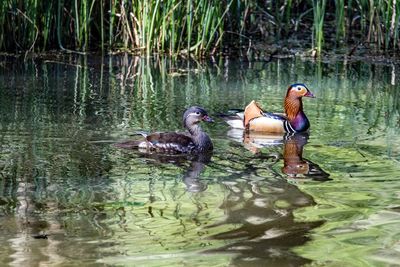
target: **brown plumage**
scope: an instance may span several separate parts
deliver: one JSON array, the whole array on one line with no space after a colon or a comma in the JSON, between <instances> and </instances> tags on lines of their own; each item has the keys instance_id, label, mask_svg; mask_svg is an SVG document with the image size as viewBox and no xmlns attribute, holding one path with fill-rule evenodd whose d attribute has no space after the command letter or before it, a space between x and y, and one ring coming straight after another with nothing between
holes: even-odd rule
<instances>
[{"instance_id":1,"label":"brown plumage","mask_svg":"<svg viewBox=\"0 0 400 267\"><path fill-rule=\"evenodd\" d=\"M293 93L289 94L291 92L289 91L284 101L285 114L286 114L288 120L291 121L295 120L296 117L299 112L303 110L303 105L301 99Z\"/></svg>"},{"instance_id":2,"label":"brown plumage","mask_svg":"<svg viewBox=\"0 0 400 267\"><path fill-rule=\"evenodd\" d=\"M234 128L240 128L250 132L253 131L275 133L282 133L289 132L287 133L303 132L308 131L310 124L303 110L302 97L314 97L310 90L303 84L293 84L288 88L284 102L285 114L276 114L264 111L253 99L246 107L243 114L238 113L236 117L231 116L225 118L225 121Z\"/></svg>"},{"instance_id":3,"label":"brown plumage","mask_svg":"<svg viewBox=\"0 0 400 267\"><path fill-rule=\"evenodd\" d=\"M202 130L199 124L201 121L212 122L213 120L208 116L207 111L200 107L194 106L186 110L183 116L183 125L188 131L188 133L169 132L159 132L148 134L144 133L140 133L144 138L144 140L136 140L115 144L116 147L131 149L138 149L144 152L152 152L173 154L182 153L200 153L210 151L214 148L211 140L207 134Z\"/></svg>"}]
</instances>

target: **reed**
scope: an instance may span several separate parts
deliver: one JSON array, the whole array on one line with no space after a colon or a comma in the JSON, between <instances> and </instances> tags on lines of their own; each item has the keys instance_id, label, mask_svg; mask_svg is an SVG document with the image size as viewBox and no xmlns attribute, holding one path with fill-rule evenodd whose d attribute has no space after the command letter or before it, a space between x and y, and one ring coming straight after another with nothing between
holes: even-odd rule
<instances>
[{"instance_id":1,"label":"reed","mask_svg":"<svg viewBox=\"0 0 400 267\"><path fill-rule=\"evenodd\" d=\"M345 19L346 21L345 12L346 14L345 0L335 0L335 9L336 29L336 41L337 43L344 39L346 35L346 28ZM351 0L350 3L351 5Z\"/></svg>"},{"instance_id":2,"label":"reed","mask_svg":"<svg viewBox=\"0 0 400 267\"><path fill-rule=\"evenodd\" d=\"M336 45L347 45L351 47L358 43L363 43L378 51L391 52L399 51L400 23L400 0L337 0L333 1L319 0L284 0L263 2L255 0L226 0L222 1L194 0L107 0L40 1L36 0L0 0L0 50L9 52L42 51L52 49L70 50L84 52L92 50L124 51L150 56L154 53L174 55L179 54L202 56L215 53L225 46L240 46L251 45L258 42L264 44L279 41L290 42L294 39L301 39L304 47L311 46L319 53L328 48L323 41L327 38L336 40Z\"/></svg>"},{"instance_id":3,"label":"reed","mask_svg":"<svg viewBox=\"0 0 400 267\"><path fill-rule=\"evenodd\" d=\"M326 4L326 0L313 0L313 12L314 16L313 31L313 49L316 51L317 55L320 55L322 48L324 37L324 30L323 32L324 25L324 21Z\"/></svg>"}]
</instances>

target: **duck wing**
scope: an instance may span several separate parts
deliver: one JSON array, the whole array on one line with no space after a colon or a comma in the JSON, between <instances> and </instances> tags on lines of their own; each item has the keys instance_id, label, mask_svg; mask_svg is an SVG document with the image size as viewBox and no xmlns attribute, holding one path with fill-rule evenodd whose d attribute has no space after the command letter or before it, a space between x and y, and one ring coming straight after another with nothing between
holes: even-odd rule
<instances>
[{"instance_id":1,"label":"duck wing","mask_svg":"<svg viewBox=\"0 0 400 267\"><path fill-rule=\"evenodd\" d=\"M140 147L144 141L144 140L140 139L142 140L132 140L121 142L114 144L115 147L126 149L136 149ZM148 132L142 131L136 131L134 135L140 135L144 138L146 138L149 134Z\"/></svg>"},{"instance_id":2,"label":"duck wing","mask_svg":"<svg viewBox=\"0 0 400 267\"><path fill-rule=\"evenodd\" d=\"M195 147L194 143L193 143L189 133L169 132L157 132L149 134L145 132L136 132L136 134L143 136L143 139L137 140L131 140L115 144L113 145L119 148L130 149L138 149L148 151L148 152L153 151L175 154L178 153L187 153L192 151Z\"/></svg>"},{"instance_id":3,"label":"duck wing","mask_svg":"<svg viewBox=\"0 0 400 267\"><path fill-rule=\"evenodd\" d=\"M286 132L287 122L287 118L283 114L279 114L268 112L263 111L259 105L253 100L249 104L245 109L244 114L244 121L243 119L244 128L250 131L255 131L277 133L282 133Z\"/></svg>"},{"instance_id":4,"label":"duck wing","mask_svg":"<svg viewBox=\"0 0 400 267\"><path fill-rule=\"evenodd\" d=\"M245 128L247 128L249 124L250 121L257 118L262 117L264 116L264 112L261 108L257 103L256 101L252 100L246 107L244 111L243 124Z\"/></svg>"},{"instance_id":5,"label":"duck wing","mask_svg":"<svg viewBox=\"0 0 400 267\"><path fill-rule=\"evenodd\" d=\"M228 113L219 113L218 116L233 128L236 129L244 129L243 119L244 117L244 110L242 109L231 109L226 112Z\"/></svg>"},{"instance_id":6,"label":"duck wing","mask_svg":"<svg viewBox=\"0 0 400 267\"><path fill-rule=\"evenodd\" d=\"M252 100L246 107L244 111L238 110L233 110L238 112L234 113L236 114L221 115L222 119L227 123L234 129L246 130L251 132L255 131L256 132L280 133L291 132L295 132L292 126L289 122L285 114L268 112L264 111L259 105L256 101Z\"/></svg>"},{"instance_id":7,"label":"duck wing","mask_svg":"<svg viewBox=\"0 0 400 267\"><path fill-rule=\"evenodd\" d=\"M175 153L188 153L195 149L196 147L191 138L191 137L184 133L172 132L157 132L146 136L146 143L140 146L146 145L146 149L155 150L160 152Z\"/></svg>"}]
</instances>

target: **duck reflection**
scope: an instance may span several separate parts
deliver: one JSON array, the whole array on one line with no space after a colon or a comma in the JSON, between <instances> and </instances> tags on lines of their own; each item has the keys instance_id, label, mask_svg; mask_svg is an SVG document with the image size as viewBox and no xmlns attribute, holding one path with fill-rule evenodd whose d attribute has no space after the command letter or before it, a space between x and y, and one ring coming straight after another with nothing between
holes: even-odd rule
<instances>
[{"instance_id":1,"label":"duck reflection","mask_svg":"<svg viewBox=\"0 0 400 267\"><path fill-rule=\"evenodd\" d=\"M231 266L298 266L311 263L311 261L296 254L292 249L310 241L309 232L322 225L324 220L303 222L296 219L294 212L301 208L315 205L313 197L303 192L295 185L288 183L286 179L282 179L282 175L274 171L273 165L283 158L282 172L289 177L309 176L322 180L327 180L329 175L317 165L302 157L304 147L307 143L308 134L300 134L281 136L277 136L254 134L231 134L230 137L243 142L244 146L252 152L259 155L246 164L246 168L225 179L224 186L228 192L220 208L224 210L226 217L222 222L211 225L207 228L228 229L211 236L211 239L220 240L225 240L228 244L220 248L207 251L206 253L236 253L231 262ZM269 153L266 158L276 158L275 162L267 167L262 174L257 171L265 165L266 153L261 153L261 149L268 147L273 151L283 146L283 154Z\"/></svg>"},{"instance_id":2,"label":"duck reflection","mask_svg":"<svg viewBox=\"0 0 400 267\"><path fill-rule=\"evenodd\" d=\"M309 160L302 157L303 153L303 147L307 144L309 136L308 133L299 133L285 136L284 140L283 157L284 165L282 169L282 172L293 178L303 175L303 176L311 178L314 180L323 181L327 181L332 179L329 178L330 174L326 172L317 164Z\"/></svg>"},{"instance_id":3,"label":"duck reflection","mask_svg":"<svg viewBox=\"0 0 400 267\"><path fill-rule=\"evenodd\" d=\"M261 154L261 148L274 147L278 145L283 145L283 151L281 155L270 154L270 156L281 157L283 158L283 165L282 172L291 178L304 177L312 178L313 180L322 181L332 180L329 178L330 174L326 172L317 164L307 159L303 159L303 153L304 147L307 143L309 138L309 133L299 133L280 135L276 135L244 132L235 130L230 130L227 135L232 139L243 143L245 148L255 154Z\"/></svg>"},{"instance_id":4,"label":"duck reflection","mask_svg":"<svg viewBox=\"0 0 400 267\"><path fill-rule=\"evenodd\" d=\"M313 229L322 225L324 221L302 222L295 219L294 213L297 209L315 205L313 198L300 190L294 185L288 183L279 177L268 176L263 180L259 177L250 177L246 173L252 170L244 170L245 173L236 174L249 177L246 180L229 177L229 181L225 185L227 194L220 207L227 216L222 222L209 226L209 228L228 229L212 236L211 239L220 240L225 240L228 245L212 250L205 253L236 253L231 262L231 266L268 266L288 266L298 266L311 262L295 253L290 249L304 244L310 240L309 232ZM249 164L248 168L255 168Z\"/></svg>"},{"instance_id":5,"label":"duck reflection","mask_svg":"<svg viewBox=\"0 0 400 267\"><path fill-rule=\"evenodd\" d=\"M207 188L207 184L203 182L199 179L200 174L202 173L207 164L211 162L212 153L202 153L195 156L195 157L191 159L189 169L188 167L186 171L184 174L183 178L183 182L186 186L187 191L190 192L201 192L206 190Z\"/></svg>"},{"instance_id":6,"label":"duck reflection","mask_svg":"<svg viewBox=\"0 0 400 267\"><path fill-rule=\"evenodd\" d=\"M156 164L159 163L163 164L167 163L176 165L184 169L182 181L185 185L188 192L193 192L193 193L205 191L207 188L207 184L205 183L199 178L204 169L211 161L212 156L212 152L208 152L193 154L177 154L173 155L153 153L143 153L139 152L139 157L146 158L152 161ZM189 165L186 164L189 163Z\"/></svg>"},{"instance_id":7,"label":"duck reflection","mask_svg":"<svg viewBox=\"0 0 400 267\"><path fill-rule=\"evenodd\" d=\"M189 165L184 172L182 180L186 187L186 191L194 193L205 191L207 188L207 184L200 180L199 178L204 169L207 165L207 164L211 162L212 154L211 152L207 153L202 153L191 155L182 155L177 157L165 155L153 154L144 154L145 157L150 157L157 160L159 162L167 162L182 166L185 162L189 162Z\"/></svg>"}]
</instances>

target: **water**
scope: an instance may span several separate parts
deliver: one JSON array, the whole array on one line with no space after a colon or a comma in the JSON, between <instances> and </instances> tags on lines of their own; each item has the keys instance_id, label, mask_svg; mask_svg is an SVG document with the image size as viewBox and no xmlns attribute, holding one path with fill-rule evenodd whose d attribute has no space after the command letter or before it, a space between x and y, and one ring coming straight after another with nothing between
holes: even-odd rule
<instances>
[{"instance_id":1,"label":"water","mask_svg":"<svg viewBox=\"0 0 400 267\"><path fill-rule=\"evenodd\" d=\"M292 59L253 63L220 59L215 62L173 61L167 59L149 60L121 56L108 58L63 56L54 56L44 59L24 62L14 59L2 59L0 66L0 242L0 261L11 266L267 266L298 266L304 264L330 266L377 266L396 265L400 260L400 164L400 136L398 132L400 117L400 67L394 64L355 62L314 62ZM254 98L268 111L282 111L282 102L287 86L294 82L305 82L318 98L304 100L305 111L311 122L310 136L281 137L245 136L232 132L216 114L232 108L242 108ZM115 148L112 143L133 138L132 133L139 130L181 130L181 115L185 107L194 104L204 106L216 119L216 123L203 126L214 142L215 150L211 158L158 157Z\"/></svg>"}]
</instances>

